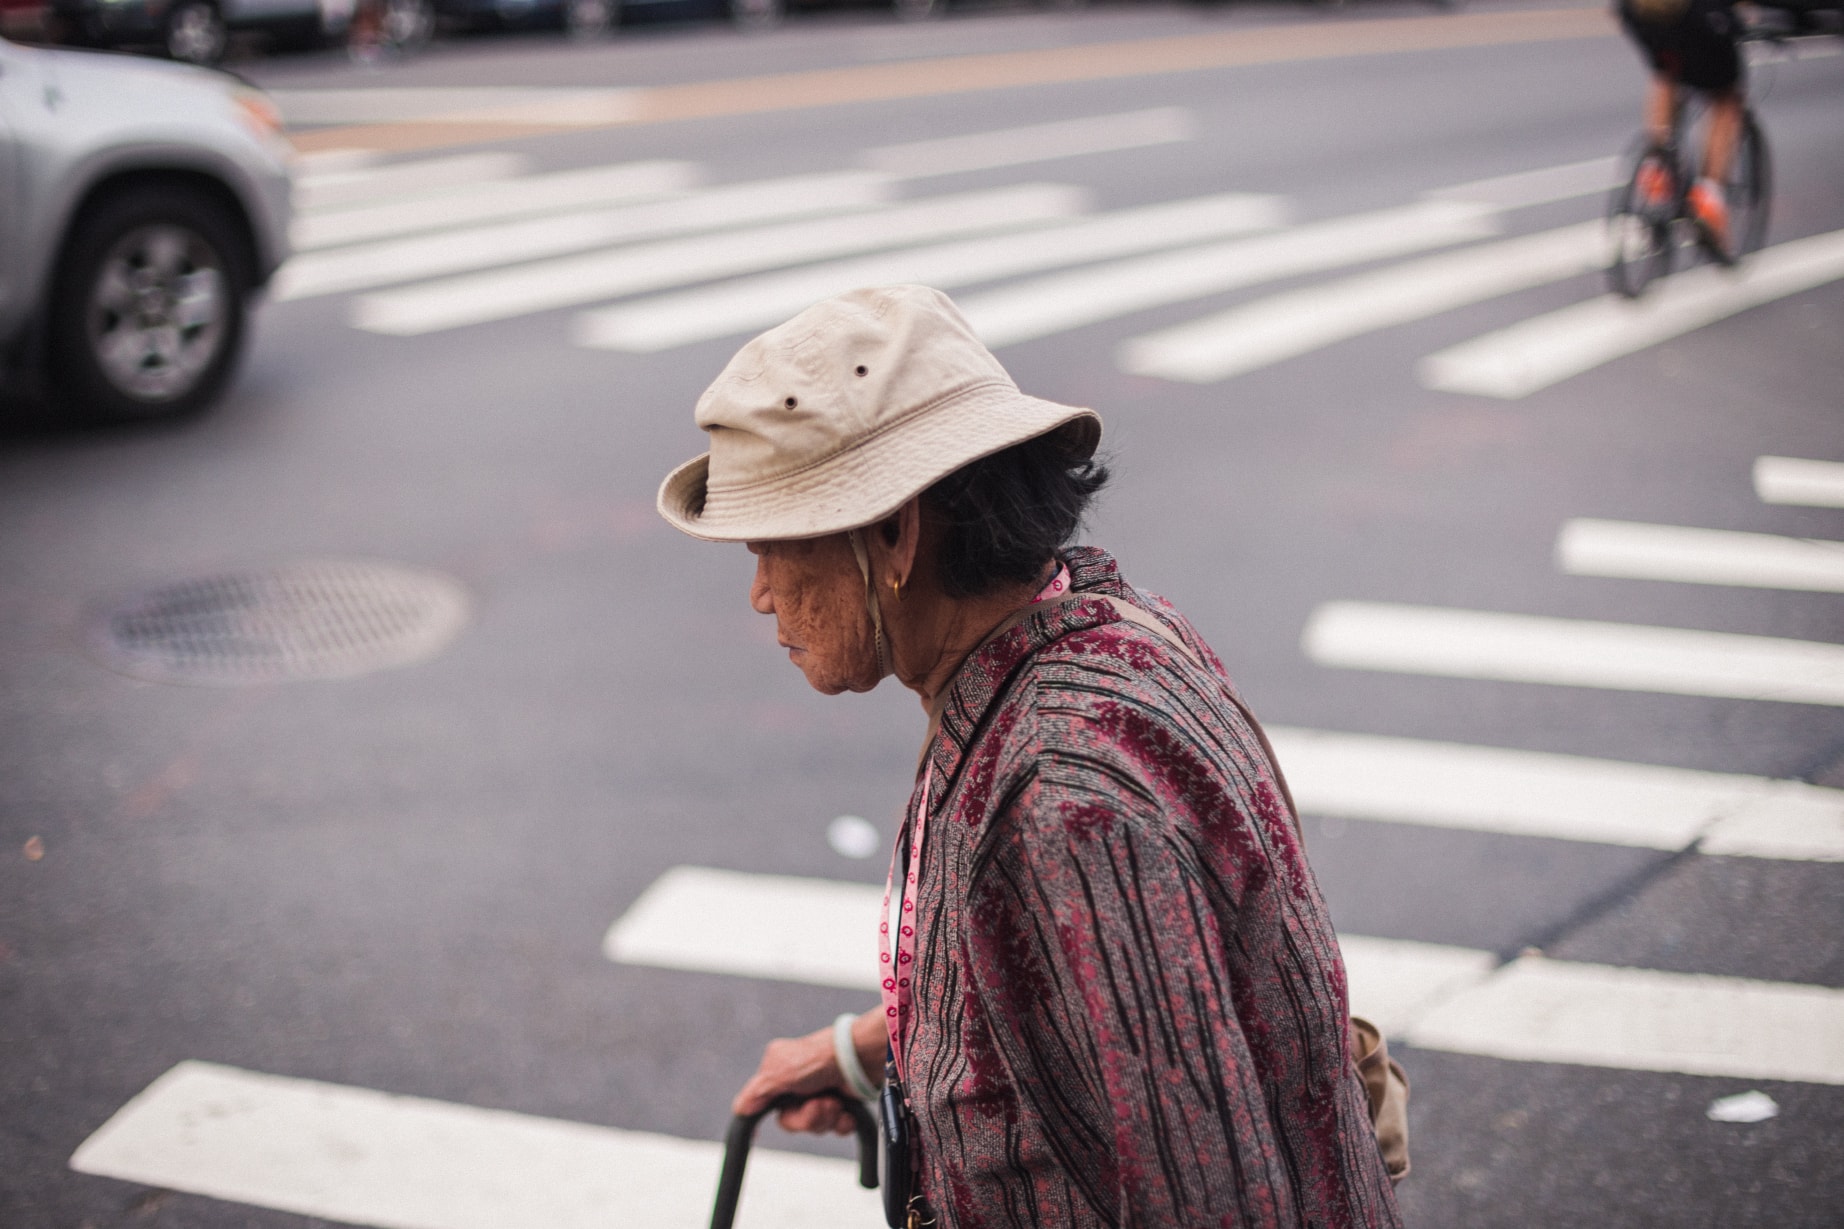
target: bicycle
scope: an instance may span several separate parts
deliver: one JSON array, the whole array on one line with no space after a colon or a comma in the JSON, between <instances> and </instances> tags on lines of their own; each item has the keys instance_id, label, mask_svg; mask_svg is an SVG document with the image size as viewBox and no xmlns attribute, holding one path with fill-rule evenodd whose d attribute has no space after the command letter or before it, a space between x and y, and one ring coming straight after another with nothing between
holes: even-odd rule
<instances>
[{"instance_id":1,"label":"bicycle","mask_svg":"<svg viewBox=\"0 0 1844 1229\"><path fill-rule=\"evenodd\" d=\"M1721 248L1691 217L1687 201L1698 170L1682 155L1686 134L1696 125L1687 117L1694 109L1680 98L1670 140L1661 146L1642 135L1632 160L1632 172L1611 197L1609 215L1611 256L1607 271L1610 288L1627 298L1637 298L1653 280L1670 272L1678 248L1694 244L1719 264L1730 265L1763 246L1772 197L1769 146L1751 107L1744 106L1742 128L1721 186L1730 211L1728 248Z\"/></svg>"},{"instance_id":2,"label":"bicycle","mask_svg":"<svg viewBox=\"0 0 1844 1229\"><path fill-rule=\"evenodd\" d=\"M1688 196L1698 170L1682 154L1688 134L1696 128L1708 102L1680 87L1670 140L1662 148L1643 135L1637 140L1629 174L1609 201L1610 257L1607 273L1611 290L1635 299L1653 280L1670 272L1678 248L1697 246L1718 263L1729 267L1763 246L1772 202L1771 153L1751 103L1771 93L1773 79L1770 72L1764 88L1751 91L1753 98L1744 102L1742 128L1722 185L1729 210L1730 248L1719 251L1688 214ZM1758 11L1744 21L1736 35L1739 50L1752 43L1767 52L1768 62L1801 39L1802 24L1769 11Z\"/></svg>"}]
</instances>

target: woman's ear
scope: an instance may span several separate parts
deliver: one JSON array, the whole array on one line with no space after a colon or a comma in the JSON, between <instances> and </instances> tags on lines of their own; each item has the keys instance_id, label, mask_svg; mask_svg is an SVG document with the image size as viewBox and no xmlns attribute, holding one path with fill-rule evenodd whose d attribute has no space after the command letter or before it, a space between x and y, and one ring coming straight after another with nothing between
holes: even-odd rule
<instances>
[{"instance_id":1,"label":"woman's ear","mask_svg":"<svg viewBox=\"0 0 1844 1229\"><path fill-rule=\"evenodd\" d=\"M920 543L921 525L920 496L903 505L883 523L883 536L888 544L888 559L889 579L899 587L908 584L914 572Z\"/></svg>"}]
</instances>

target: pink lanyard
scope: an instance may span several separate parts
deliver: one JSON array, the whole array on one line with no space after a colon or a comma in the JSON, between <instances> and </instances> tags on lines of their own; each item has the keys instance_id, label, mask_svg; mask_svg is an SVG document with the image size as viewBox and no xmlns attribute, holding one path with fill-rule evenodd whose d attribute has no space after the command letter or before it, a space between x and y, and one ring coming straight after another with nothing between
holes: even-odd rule
<instances>
[{"instance_id":1,"label":"pink lanyard","mask_svg":"<svg viewBox=\"0 0 1844 1229\"><path fill-rule=\"evenodd\" d=\"M929 813L933 766L931 757L925 770L910 841L903 891L895 898L900 904L901 918L893 954L891 939L891 908L897 863L895 849L886 883L879 941L882 998L886 1014L886 1024L900 1077L903 1071L905 1034L913 1018L911 988L917 953L916 902L924 837ZM1064 594L1071 582L1067 565L1060 565L1056 574L1032 600L1033 605Z\"/></svg>"}]
</instances>

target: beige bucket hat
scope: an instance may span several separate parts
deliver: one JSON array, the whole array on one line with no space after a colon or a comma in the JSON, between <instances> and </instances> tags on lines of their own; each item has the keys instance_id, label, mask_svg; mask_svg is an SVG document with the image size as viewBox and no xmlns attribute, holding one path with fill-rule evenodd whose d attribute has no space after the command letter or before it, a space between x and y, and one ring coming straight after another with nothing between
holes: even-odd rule
<instances>
[{"instance_id":1,"label":"beige bucket hat","mask_svg":"<svg viewBox=\"0 0 1844 1229\"><path fill-rule=\"evenodd\" d=\"M714 542L811 538L861 527L885 518L936 481L975 460L1051 431L1065 430L1078 457L1092 455L1101 434L1096 412L1027 396L1018 387L947 296L929 287L900 285L856 290L818 304L746 344L696 403L695 420L710 436L710 450L669 473L656 500L662 517L687 534Z\"/></svg>"}]
</instances>

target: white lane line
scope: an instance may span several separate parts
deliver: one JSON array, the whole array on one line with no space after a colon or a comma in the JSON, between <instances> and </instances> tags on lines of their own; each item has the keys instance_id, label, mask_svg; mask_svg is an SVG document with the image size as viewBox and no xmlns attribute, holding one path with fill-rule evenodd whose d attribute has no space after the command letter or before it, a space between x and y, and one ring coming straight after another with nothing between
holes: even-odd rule
<instances>
[{"instance_id":1,"label":"white lane line","mask_svg":"<svg viewBox=\"0 0 1844 1229\"><path fill-rule=\"evenodd\" d=\"M132 1099L78 1148L69 1165L83 1173L380 1229L506 1229L510 1226L542 1226L546 1229L604 1229L615 1224L664 1229L694 1229L708 1224L722 1155L718 1144L525 1115L190 1061L176 1065ZM855 1165L845 1161L762 1149L752 1152L737 1224L760 1229L879 1224L879 1195L857 1187Z\"/></svg>"},{"instance_id":2,"label":"white lane line","mask_svg":"<svg viewBox=\"0 0 1844 1229\"><path fill-rule=\"evenodd\" d=\"M267 92L290 127L306 126L431 121L602 125L633 119L641 92L629 89L465 86L461 87L381 87L338 89L274 89Z\"/></svg>"},{"instance_id":3,"label":"white lane line","mask_svg":"<svg viewBox=\"0 0 1844 1229\"><path fill-rule=\"evenodd\" d=\"M1698 848L1703 854L1817 861L1844 862L1844 806L1839 801L1844 792L1797 781L1772 781L1756 798L1715 824L1706 834Z\"/></svg>"},{"instance_id":4,"label":"white lane line","mask_svg":"<svg viewBox=\"0 0 1844 1229\"><path fill-rule=\"evenodd\" d=\"M296 176L293 195L295 208L303 213L428 192L464 184L505 179L526 173L532 164L528 156L505 151L488 151L382 165L321 169Z\"/></svg>"},{"instance_id":5,"label":"white lane line","mask_svg":"<svg viewBox=\"0 0 1844 1229\"><path fill-rule=\"evenodd\" d=\"M511 264L617 244L763 222L867 208L889 202L893 194L890 178L869 172L843 172L730 185L660 201L473 227L305 253L292 259L280 269L270 291L279 301L345 292Z\"/></svg>"},{"instance_id":6,"label":"white lane line","mask_svg":"<svg viewBox=\"0 0 1844 1229\"><path fill-rule=\"evenodd\" d=\"M353 322L359 328L387 334L412 335L844 255L974 233L1018 230L1083 212L1088 198L1079 188L1051 184L1028 184L1002 189L933 198L865 213L646 244L445 279L356 299Z\"/></svg>"},{"instance_id":7,"label":"white lane line","mask_svg":"<svg viewBox=\"0 0 1844 1229\"><path fill-rule=\"evenodd\" d=\"M614 962L876 991L878 979L877 929L884 889L861 884L680 866L663 874L607 932L603 953ZM1341 936L1357 1010L1388 1031L1405 1026L1415 1010L1454 988L1457 982L1483 975L1495 963L1489 953L1410 942Z\"/></svg>"},{"instance_id":8,"label":"white lane line","mask_svg":"<svg viewBox=\"0 0 1844 1229\"><path fill-rule=\"evenodd\" d=\"M1062 158L1181 142L1193 139L1198 134L1195 118L1183 107L1163 107L1124 113L1079 118L986 132L889 145L863 151L860 165L904 177L921 177L1030 164Z\"/></svg>"},{"instance_id":9,"label":"white lane line","mask_svg":"<svg viewBox=\"0 0 1844 1229\"><path fill-rule=\"evenodd\" d=\"M1297 803L1305 813L1331 817L1677 851L1703 837L1702 850L1711 854L1844 862L1844 791L1799 782L1491 747L1271 726L1269 732Z\"/></svg>"},{"instance_id":10,"label":"white lane line","mask_svg":"<svg viewBox=\"0 0 1844 1229\"><path fill-rule=\"evenodd\" d=\"M1555 554L1559 568L1569 574L1823 592L1844 592L1844 542L1675 526L1579 518L1566 522L1559 535Z\"/></svg>"},{"instance_id":11,"label":"white lane line","mask_svg":"<svg viewBox=\"0 0 1844 1229\"><path fill-rule=\"evenodd\" d=\"M877 989L878 934L883 888L862 884L681 866L662 874L605 934L604 955L617 962L871 990Z\"/></svg>"},{"instance_id":12,"label":"white lane line","mask_svg":"<svg viewBox=\"0 0 1844 1229\"><path fill-rule=\"evenodd\" d=\"M1370 602L1340 601L1322 604L1309 619L1301 639L1304 652L1319 665L1444 676L1827 705L1844 705L1844 645L1694 630Z\"/></svg>"},{"instance_id":13,"label":"white lane line","mask_svg":"<svg viewBox=\"0 0 1844 1229\"><path fill-rule=\"evenodd\" d=\"M1622 167L1618 158L1610 156L1478 180L1431 191L1425 194L1426 199L1471 201L1507 209L1578 198L1610 190L1621 181Z\"/></svg>"},{"instance_id":14,"label":"white lane line","mask_svg":"<svg viewBox=\"0 0 1844 1229\"><path fill-rule=\"evenodd\" d=\"M296 249L303 251L340 244L369 241L424 231L674 195L691 190L700 184L703 172L694 164L676 161L649 161L599 166L462 185L413 197L312 213L297 218L290 232Z\"/></svg>"},{"instance_id":15,"label":"white lane line","mask_svg":"<svg viewBox=\"0 0 1844 1229\"><path fill-rule=\"evenodd\" d=\"M1341 935L1353 1011L1417 1045L1504 1058L1844 1084L1844 990L1523 958L1494 972L1494 956L1474 949ZM788 979L868 989L875 987L874 927L883 889L865 885L678 867L661 877L611 930L604 950L616 961L769 979Z\"/></svg>"},{"instance_id":16,"label":"white lane line","mask_svg":"<svg viewBox=\"0 0 1844 1229\"><path fill-rule=\"evenodd\" d=\"M1467 202L1430 202L1306 224L1277 235L1190 248L1032 280L962 300L960 306L989 346L999 347L1138 312L1283 278L1452 245L1498 233L1496 213Z\"/></svg>"},{"instance_id":17,"label":"white lane line","mask_svg":"<svg viewBox=\"0 0 1844 1229\"><path fill-rule=\"evenodd\" d=\"M1758 498L1769 504L1829 507L1844 507L1844 463L1831 461L1772 456L1757 457L1753 467L1753 481Z\"/></svg>"},{"instance_id":18,"label":"white lane line","mask_svg":"<svg viewBox=\"0 0 1844 1229\"><path fill-rule=\"evenodd\" d=\"M1498 962L1492 953L1479 950L1401 940L1342 935L1338 938L1346 969L1350 1011L1369 1020L1388 1036L1402 1036L1433 1006L1489 976Z\"/></svg>"},{"instance_id":19,"label":"white lane line","mask_svg":"<svg viewBox=\"0 0 1844 1229\"><path fill-rule=\"evenodd\" d=\"M1749 257L1733 270L1706 265L1662 280L1636 301L1609 294L1521 322L1424 358L1417 369L1422 383L1431 389L1505 399L1518 399L1575 375L1758 306L1844 278L1844 230L1775 245Z\"/></svg>"},{"instance_id":20,"label":"white lane line","mask_svg":"<svg viewBox=\"0 0 1844 1229\"><path fill-rule=\"evenodd\" d=\"M1844 1084L1844 991L1821 987L1594 965L1525 957L1432 1009L1406 1032L1413 1045L1500 1058L1718 1076Z\"/></svg>"},{"instance_id":21,"label":"white lane line","mask_svg":"<svg viewBox=\"0 0 1844 1229\"><path fill-rule=\"evenodd\" d=\"M386 155L379 151L353 148L334 148L296 153L296 176L309 178L322 175L342 174L379 166L387 161Z\"/></svg>"},{"instance_id":22,"label":"white lane line","mask_svg":"<svg viewBox=\"0 0 1844 1229\"><path fill-rule=\"evenodd\" d=\"M1226 194L1119 211L1016 235L956 242L781 272L642 300L586 313L576 318L575 339L584 346L645 353L773 325L818 300L859 286L916 282L944 289L1080 263L1281 226L1287 218L1284 204L1278 197Z\"/></svg>"},{"instance_id":23,"label":"white lane line","mask_svg":"<svg viewBox=\"0 0 1844 1229\"><path fill-rule=\"evenodd\" d=\"M1219 381L1370 332L1448 312L1467 305L1598 270L1605 262L1605 226L1594 221L1421 259L1331 283L1266 297L1207 317L1126 341L1118 352L1118 366L1131 373L1199 383Z\"/></svg>"}]
</instances>

